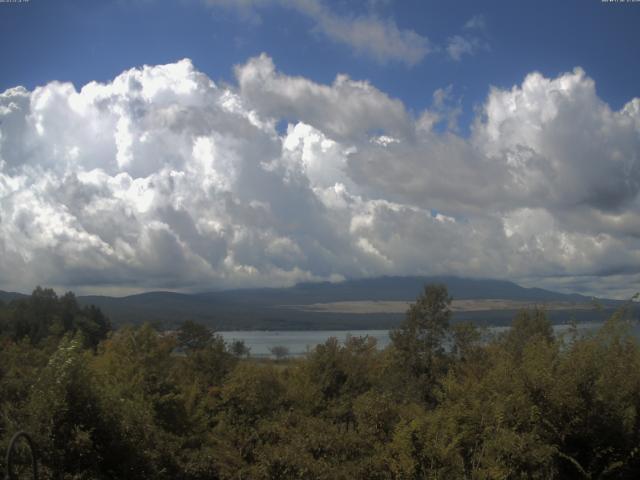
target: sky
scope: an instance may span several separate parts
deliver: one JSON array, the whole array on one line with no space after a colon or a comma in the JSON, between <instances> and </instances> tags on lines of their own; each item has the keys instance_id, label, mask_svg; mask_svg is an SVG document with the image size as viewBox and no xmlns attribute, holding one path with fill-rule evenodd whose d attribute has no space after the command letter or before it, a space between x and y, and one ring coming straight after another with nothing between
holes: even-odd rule
<instances>
[{"instance_id":1,"label":"sky","mask_svg":"<svg viewBox=\"0 0 640 480\"><path fill-rule=\"evenodd\" d=\"M480 0L449 3L420 0L329 1L325 0L24 0L20 2L0 1L0 250L0 289L28 292L37 284L80 293L123 294L152 290L199 291L258 286L286 286L305 281L330 281L386 275L451 275L512 280L524 285L616 298L630 298L640 286L640 2L595 0L515 2Z\"/></svg>"}]
</instances>

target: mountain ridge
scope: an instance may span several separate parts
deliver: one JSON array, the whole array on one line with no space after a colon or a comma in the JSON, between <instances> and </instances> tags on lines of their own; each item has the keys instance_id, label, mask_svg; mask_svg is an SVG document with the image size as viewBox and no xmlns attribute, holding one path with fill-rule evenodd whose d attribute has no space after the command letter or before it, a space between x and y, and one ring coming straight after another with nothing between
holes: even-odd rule
<instances>
[{"instance_id":1,"label":"mountain ridge","mask_svg":"<svg viewBox=\"0 0 640 480\"><path fill-rule=\"evenodd\" d=\"M166 328L173 328L186 319L199 321L219 330L262 329L269 330L298 330L389 328L398 324L404 316L399 313L348 313L317 309L296 309L290 307L345 302L364 301L413 302L426 284L445 284L454 300L493 300L498 299L544 305L553 302L563 302L581 306L573 310L569 308L548 312L553 323L564 323L573 318L579 321L589 321L603 317L583 305L593 302L593 298L575 293L565 294L535 287L527 288L507 280L468 278L442 275L438 276L388 276L346 280L338 283L322 282L303 282L290 287L269 287L212 291L189 294L165 291L153 291L120 297L93 295L77 296L79 303L85 305L92 304L101 308L116 324L154 322ZM503 310L455 312L454 320L469 320L484 324L508 324L515 312L512 308ZM621 305L621 300L597 299L607 312ZM0 291L0 300L18 298L23 294Z\"/></svg>"}]
</instances>

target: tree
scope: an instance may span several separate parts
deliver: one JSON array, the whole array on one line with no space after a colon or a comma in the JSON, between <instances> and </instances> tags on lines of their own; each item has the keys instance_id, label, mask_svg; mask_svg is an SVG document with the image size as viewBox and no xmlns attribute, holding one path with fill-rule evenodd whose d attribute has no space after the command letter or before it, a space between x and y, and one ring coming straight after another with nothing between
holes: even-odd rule
<instances>
[{"instance_id":1,"label":"tree","mask_svg":"<svg viewBox=\"0 0 640 480\"><path fill-rule=\"evenodd\" d=\"M190 351L203 349L209 345L213 338L213 334L210 329L203 325L190 320L185 320L178 330L178 337L177 335L178 346L187 351Z\"/></svg>"},{"instance_id":2,"label":"tree","mask_svg":"<svg viewBox=\"0 0 640 480\"><path fill-rule=\"evenodd\" d=\"M282 360L288 356L289 356L290 352L288 348L284 346L281 346L277 345L279 346L274 346L269 348L270 353L276 358L277 361Z\"/></svg>"},{"instance_id":3,"label":"tree","mask_svg":"<svg viewBox=\"0 0 640 480\"><path fill-rule=\"evenodd\" d=\"M52 325L59 319L59 304L57 294L51 289L44 289L39 286L32 293L30 297L15 300L11 303L10 326L9 330L13 339L17 341L27 336L33 345L37 344L49 336ZM60 328L62 334L65 330Z\"/></svg>"},{"instance_id":4,"label":"tree","mask_svg":"<svg viewBox=\"0 0 640 480\"><path fill-rule=\"evenodd\" d=\"M527 345L535 340L540 340L549 343L554 340L554 335L552 326L546 316L544 310L536 308L532 310L523 310L517 314L512 323L511 327L504 335L503 339L506 349L514 355L518 359L521 357L523 350Z\"/></svg>"},{"instance_id":5,"label":"tree","mask_svg":"<svg viewBox=\"0 0 640 480\"><path fill-rule=\"evenodd\" d=\"M103 466L100 452L105 450L106 445L101 442L110 427L103 420L104 416L99 406L100 400L93 387L87 360L90 358L83 346L83 342L80 333L73 337L65 336L51 356L46 366L40 371L32 389L30 401L26 406L29 422L26 428L32 433L38 446L42 463L46 473L63 472L72 476L84 474L81 478L95 478Z\"/></svg>"},{"instance_id":6,"label":"tree","mask_svg":"<svg viewBox=\"0 0 640 480\"><path fill-rule=\"evenodd\" d=\"M235 356L239 358L244 357L248 357L250 354L250 348L246 346L245 342L242 340L236 340L231 343L230 348L231 353Z\"/></svg>"},{"instance_id":7,"label":"tree","mask_svg":"<svg viewBox=\"0 0 640 480\"><path fill-rule=\"evenodd\" d=\"M248 362L242 362L235 368L226 381L222 389L222 416L231 424L253 425L268 418L281 408L284 398L284 386L276 369L270 366L265 366Z\"/></svg>"},{"instance_id":8,"label":"tree","mask_svg":"<svg viewBox=\"0 0 640 480\"><path fill-rule=\"evenodd\" d=\"M111 324L108 318L102 312L99 308L93 305L89 305L78 311L72 321L72 331L79 331L82 335L85 346L95 349L101 341L105 340L111 330Z\"/></svg>"},{"instance_id":9,"label":"tree","mask_svg":"<svg viewBox=\"0 0 640 480\"><path fill-rule=\"evenodd\" d=\"M70 291L59 298L52 289L44 289L38 286L30 296L12 301L9 306L5 308L2 315L7 334L17 342L26 336L34 346L49 338L57 342L67 333L81 332L83 345L95 349L99 343L106 338L111 329L111 324L108 318L95 305L80 307L74 294Z\"/></svg>"},{"instance_id":10,"label":"tree","mask_svg":"<svg viewBox=\"0 0 640 480\"><path fill-rule=\"evenodd\" d=\"M400 367L411 379L422 399L431 404L434 400L434 394L433 390L437 379L445 367L445 344L449 331L449 323L451 316L450 306L452 299L448 294L447 288L443 285L426 285L423 292L407 311L405 320L398 328L392 331L390 335L395 353L396 360Z\"/></svg>"},{"instance_id":11,"label":"tree","mask_svg":"<svg viewBox=\"0 0 640 480\"><path fill-rule=\"evenodd\" d=\"M482 334L474 324L470 322L462 322L452 326L452 337L453 341L452 348L452 353L459 359L464 359L470 356L473 352L480 344L482 338Z\"/></svg>"},{"instance_id":12,"label":"tree","mask_svg":"<svg viewBox=\"0 0 640 480\"><path fill-rule=\"evenodd\" d=\"M223 338L219 335L212 335L208 343L201 348L186 351L186 356L182 358L180 363L186 371L185 374L190 380L195 381L203 388L207 389L213 386L221 384L226 376L234 367L239 359L229 352Z\"/></svg>"}]
</instances>

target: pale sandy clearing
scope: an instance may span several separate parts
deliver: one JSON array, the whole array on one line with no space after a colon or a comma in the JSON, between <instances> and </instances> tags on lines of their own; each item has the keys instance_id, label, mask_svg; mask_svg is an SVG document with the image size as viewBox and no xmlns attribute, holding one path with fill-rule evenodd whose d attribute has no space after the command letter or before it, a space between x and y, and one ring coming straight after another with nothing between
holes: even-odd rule
<instances>
[{"instance_id":1,"label":"pale sandy clearing","mask_svg":"<svg viewBox=\"0 0 640 480\"><path fill-rule=\"evenodd\" d=\"M479 311L516 310L537 307L547 310L590 310L594 307L589 303L555 302L540 302L492 299L482 299L480 300L453 300L452 305L452 311ZM288 305L284 307L297 310L311 312L342 313L349 314L404 313L413 302L401 301L347 301L343 302L319 303L305 305Z\"/></svg>"}]
</instances>

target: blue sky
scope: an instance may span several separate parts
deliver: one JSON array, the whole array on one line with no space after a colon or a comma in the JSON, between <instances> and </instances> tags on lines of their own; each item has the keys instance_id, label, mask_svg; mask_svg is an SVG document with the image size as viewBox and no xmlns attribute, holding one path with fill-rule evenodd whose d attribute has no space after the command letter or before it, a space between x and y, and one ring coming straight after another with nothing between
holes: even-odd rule
<instances>
[{"instance_id":1,"label":"blue sky","mask_svg":"<svg viewBox=\"0 0 640 480\"><path fill-rule=\"evenodd\" d=\"M599 95L617 109L636 94L640 80L640 43L637 32L640 19L640 6L629 3L604 3L599 0L508 2L467 0L450 3L426 0L394 2L390 1L326 2L327 7L346 19L372 15L382 20L392 20L400 29L413 31L429 40L435 50L410 67L401 60L377 61L317 31L317 22L293 8L274 2L255 2L257 6L240 8L206 5L206 1L120 0L50 1L33 0L23 4L3 4L0 8L0 39L5 47L0 52L0 90L20 84L30 88L55 80L71 81L78 87L92 80L109 80L124 70L136 66L168 63L190 57L196 66L215 80L233 81L233 66L266 51L282 71L291 75L298 75L329 84L338 73L346 73L355 79L367 79L382 90L402 100L410 108L419 111L431 105L433 91L451 85L453 95L463 103L463 120L470 120L475 105L483 101L490 86L508 88L520 82L527 73L537 70L547 76L554 76L580 66L596 81ZM482 42L472 53L455 60L445 52L450 39L457 35ZM482 19L482 25L474 29L463 28L473 18Z\"/></svg>"},{"instance_id":2,"label":"blue sky","mask_svg":"<svg viewBox=\"0 0 640 480\"><path fill-rule=\"evenodd\" d=\"M527 285L621 298L634 294L640 279L640 1L436 1L222 0L31 0L18 3L0 2L0 217L0 289L28 291L37 283L85 293L124 293L160 289L192 291L388 275L446 274L510 279Z\"/></svg>"}]
</instances>

